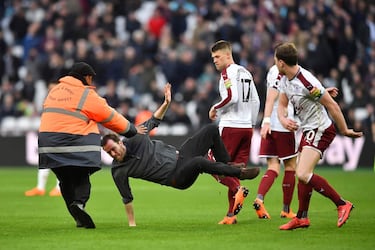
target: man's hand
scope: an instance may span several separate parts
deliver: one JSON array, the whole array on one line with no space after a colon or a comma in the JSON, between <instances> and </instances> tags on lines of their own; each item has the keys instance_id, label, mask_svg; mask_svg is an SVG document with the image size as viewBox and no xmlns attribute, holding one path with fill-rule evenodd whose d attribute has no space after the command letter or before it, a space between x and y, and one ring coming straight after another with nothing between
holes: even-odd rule
<instances>
[{"instance_id":1,"label":"man's hand","mask_svg":"<svg viewBox=\"0 0 375 250\"><path fill-rule=\"evenodd\" d=\"M215 121L217 118L217 110L213 107L215 106L212 106L209 112L209 118L213 121Z\"/></svg>"},{"instance_id":2,"label":"man's hand","mask_svg":"<svg viewBox=\"0 0 375 250\"><path fill-rule=\"evenodd\" d=\"M299 127L297 122L289 118L283 117L279 118L280 121L283 126L287 129L293 132L294 131L298 130Z\"/></svg>"},{"instance_id":3,"label":"man's hand","mask_svg":"<svg viewBox=\"0 0 375 250\"><path fill-rule=\"evenodd\" d=\"M262 138L264 139L266 138L267 134L271 134L271 128L270 123L263 123L263 124L261 128L261 133L260 133Z\"/></svg>"},{"instance_id":4,"label":"man's hand","mask_svg":"<svg viewBox=\"0 0 375 250\"><path fill-rule=\"evenodd\" d=\"M125 203L125 208L126 214L128 218L128 223L129 227L135 227L136 225L135 217L134 215L134 211L133 206L131 201L130 203L126 204Z\"/></svg>"},{"instance_id":5,"label":"man's hand","mask_svg":"<svg viewBox=\"0 0 375 250\"><path fill-rule=\"evenodd\" d=\"M164 86L165 102L165 103L169 105L171 101L171 85L172 84L168 83Z\"/></svg>"},{"instance_id":6,"label":"man's hand","mask_svg":"<svg viewBox=\"0 0 375 250\"><path fill-rule=\"evenodd\" d=\"M326 89L330 96L334 98L335 97L338 95L338 90L339 92L338 88L334 87L330 87L326 88Z\"/></svg>"},{"instance_id":7,"label":"man's hand","mask_svg":"<svg viewBox=\"0 0 375 250\"><path fill-rule=\"evenodd\" d=\"M164 117L165 113L166 113L171 102L171 85L170 83L166 83L164 87L164 97L165 95L164 101L161 105L154 113L154 117L160 120L162 120Z\"/></svg>"},{"instance_id":8,"label":"man's hand","mask_svg":"<svg viewBox=\"0 0 375 250\"><path fill-rule=\"evenodd\" d=\"M141 124L141 125L136 126L137 133L140 134L146 134L148 131L146 126L145 128L145 126Z\"/></svg>"},{"instance_id":9,"label":"man's hand","mask_svg":"<svg viewBox=\"0 0 375 250\"><path fill-rule=\"evenodd\" d=\"M346 131L342 133L344 136L352 138L356 138L361 137L363 136L363 132L357 132L352 129L347 129Z\"/></svg>"}]
</instances>

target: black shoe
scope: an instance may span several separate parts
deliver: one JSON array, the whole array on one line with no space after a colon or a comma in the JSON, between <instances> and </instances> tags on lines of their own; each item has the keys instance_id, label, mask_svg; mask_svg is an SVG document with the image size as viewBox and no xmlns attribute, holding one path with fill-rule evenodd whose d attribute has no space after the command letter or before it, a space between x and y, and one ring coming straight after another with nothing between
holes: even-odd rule
<instances>
[{"instance_id":1,"label":"black shoe","mask_svg":"<svg viewBox=\"0 0 375 250\"><path fill-rule=\"evenodd\" d=\"M71 204L69 207L71 212L73 216L76 219L77 225L75 226L80 227L84 227L89 229L94 228L95 228L95 225L89 214L88 214L76 204Z\"/></svg>"},{"instance_id":2,"label":"black shoe","mask_svg":"<svg viewBox=\"0 0 375 250\"><path fill-rule=\"evenodd\" d=\"M256 167L252 168L241 168L241 171L239 179L241 180L248 179L252 179L256 178L259 174L260 173L260 169L259 167Z\"/></svg>"},{"instance_id":3,"label":"black shoe","mask_svg":"<svg viewBox=\"0 0 375 250\"><path fill-rule=\"evenodd\" d=\"M81 222L77 219L74 219L76 220L76 227L78 228L83 227L85 226L81 223L83 222Z\"/></svg>"}]
</instances>

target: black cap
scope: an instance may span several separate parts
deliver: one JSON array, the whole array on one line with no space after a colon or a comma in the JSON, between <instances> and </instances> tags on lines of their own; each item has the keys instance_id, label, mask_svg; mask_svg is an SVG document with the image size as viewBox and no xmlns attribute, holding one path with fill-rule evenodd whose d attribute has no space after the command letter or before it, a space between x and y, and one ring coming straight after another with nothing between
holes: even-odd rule
<instances>
[{"instance_id":1,"label":"black cap","mask_svg":"<svg viewBox=\"0 0 375 250\"><path fill-rule=\"evenodd\" d=\"M86 76L88 75L92 76L96 75L95 71L94 70L90 65L84 62L76 62L78 63L74 63L74 64L72 67L70 73L69 71L69 75L73 75L77 74L81 76Z\"/></svg>"}]
</instances>

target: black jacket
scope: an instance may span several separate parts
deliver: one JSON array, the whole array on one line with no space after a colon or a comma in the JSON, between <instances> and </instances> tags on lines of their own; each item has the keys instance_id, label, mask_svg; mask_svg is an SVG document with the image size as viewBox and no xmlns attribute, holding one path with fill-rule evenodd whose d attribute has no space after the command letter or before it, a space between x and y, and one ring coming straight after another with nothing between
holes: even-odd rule
<instances>
[{"instance_id":1,"label":"black jacket","mask_svg":"<svg viewBox=\"0 0 375 250\"><path fill-rule=\"evenodd\" d=\"M124 203L132 202L133 198L129 184L129 177L137 178L149 181L163 185L170 186L168 180L170 175L175 170L178 158L177 149L173 146L167 144L159 140L151 140L148 134L144 135L138 134L131 138L125 138L123 142L127 149L127 154L123 161L121 162L114 160L112 164L112 175L116 185L120 192ZM160 124L160 120L153 117L143 123L150 131Z\"/></svg>"}]
</instances>

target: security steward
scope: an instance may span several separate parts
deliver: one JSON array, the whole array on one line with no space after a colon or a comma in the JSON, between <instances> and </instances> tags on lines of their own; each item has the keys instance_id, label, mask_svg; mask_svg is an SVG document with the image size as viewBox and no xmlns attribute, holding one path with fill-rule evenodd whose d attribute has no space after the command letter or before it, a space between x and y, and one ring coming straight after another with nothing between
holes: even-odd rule
<instances>
[{"instance_id":1,"label":"security steward","mask_svg":"<svg viewBox=\"0 0 375 250\"><path fill-rule=\"evenodd\" d=\"M39 131L38 145L39 157L39 168L50 168L55 174L60 182L61 192L69 212L75 220L77 227L95 228L95 224L88 213L84 209L89 198L91 188L90 175L101 169L101 141L98 123L109 129L126 137L132 137L138 133L145 134L145 128L136 127L114 109L107 104L106 100L98 95L92 85L93 78L96 74L91 66L83 62L77 62L72 67L68 75L59 79L57 85L50 90L44 102Z\"/></svg>"}]
</instances>

